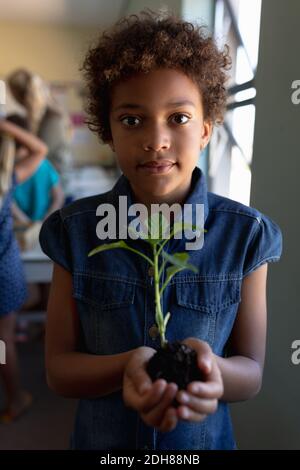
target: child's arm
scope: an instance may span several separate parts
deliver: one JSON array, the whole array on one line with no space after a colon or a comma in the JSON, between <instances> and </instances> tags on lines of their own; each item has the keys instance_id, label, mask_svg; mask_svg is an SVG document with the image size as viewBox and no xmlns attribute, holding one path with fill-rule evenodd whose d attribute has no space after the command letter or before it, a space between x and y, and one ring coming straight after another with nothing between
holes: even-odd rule
<instances>
[{"instance_id":1,"label":"child's arm","mask_svg":"<svg viewBox=\"0 0 300 470\"><path fill-rule=\"evenodd\" d=\"M224 393L222 397L222 401L233 402L246 400L255 396L261 388L265 355L267 310L266 299L267 263L266 263L244 278L242 285L241 300L236 319L229 342L230 351L229 349L230 357L224 358L216 356L222 375L224 386Z\"/></svg>"},{"instance_id":2,"label":"child's arm","mask_svg":"<svg viewBox=\"0 0 300 470\"><path fill-rule=\"evenodd\" d=\"M203 355L201 342L195 338L190 338L186 341L198 351L198 361L206 357L209 372L205 382L192 382L188 387L189 403L185 404L187 411L185 419L196 422L202 414L203 407L206 400L220 400L228 402L244 401L253 397L258 393L261 387L264 363L266 336L266 316L267 312L266 303L267 264L266 263L244 278L242 285L241 301L229 343L230 349L230 357L223 358L213 354L206 342L207 350ZM211 380L211 372L214 368L221 376L222 384L222 394L218 389L218 380ZM182 392L178 392L176 397L182 406L177 409L181 418L183 409ZM194 391L194 386L198 388Z\"/></svg>"},{"instance_id":3,"label":"child's arm","mask_svg":"<svg viewBox=\"0 0 300 470\"><path fill-rule=\"evenodd\" d=\"M51 204L48 210L43 219L44 220L52 213L56 210L61 208L64 202L65 196L62 188L60 184L59 183L57 184L51 188Z\"/></svg>"},{"instance_id":4,"label":"child's arm","mask_svg":"<svg viewBox=\"0 0 300 470\"><path fill-rule=\"evenodd\" d=\"M72 277L70 273L55 262L47 312L46 337L46 361L47 379L49 387L60 395L75 398L85 398L99 397L112 393L121 389L124 369L134 350L114 355L103 356L76 352L78 339L79 321L75 302L72 296Z\"/></svg>"},{"instance_id":5,"label":"child's arm","mask_svg":"<svg viewBox=\"0 0 300 470\"><path fill-rule=\"evenodd\" d=\"M48 151L47 146L38 138L32 133L28 132L16 125L11 122L4 120L0 120L0 131L4 132L8 134L17 141L29 150L29 154L21 160L15 164L15 172L18 184L22 182L31 176L37 168L40 163L45 157Z\"/></svg>"},{"instance_id":6,"label":"child's arm","mask_svg":"<svg viewBox=\"0 0 300 470\"><path fill-rule=\"evenodd\" d=\"M196 420L197 414L201 413L201 404L206 400L216 398L228 402L244 401L253 397L259 392L262 381L265 354L266 332L266 316L267 312L266 299L267 263L244 278L242 285L241 301L234 326L229 340L230 352L230 357L223 358L216 355L208 348L206 356L211 367L217 366L221 375L223 386L223 393L216 397L215 386L211 380L204 382L196 382L189 384L188 388L190 401L188 405L187 420ZM195 343L194 347L198 352L198 357L201 361L201 346L196 344L201 342L195 338L190 338ZM182 392L178 392L177 400L182 403ZM193 386L197 387L196 391L191 390Z\"/></svg>"},{"instance_id":7,"label":"child's arm","mask_svg":"<svg viewBox=\"0 0 300 470\"><path fill-rule=\"evenodd\" d=\"M11 206L11 211L13 215L16 220L22 223L26 223L27 224L31 223L31 219L22 211L16 203L15 201L12 201Z\"/></svg>"}]
</instances>

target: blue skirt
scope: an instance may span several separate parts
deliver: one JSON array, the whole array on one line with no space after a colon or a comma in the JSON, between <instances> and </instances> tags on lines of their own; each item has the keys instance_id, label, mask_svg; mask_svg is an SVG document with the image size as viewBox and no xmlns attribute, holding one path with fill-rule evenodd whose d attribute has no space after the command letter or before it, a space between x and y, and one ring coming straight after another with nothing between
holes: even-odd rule
<instances>
[{"instance_id":1,"label":"blue skirt","mask_svg":"<svg viewBox=\"0 0 300 470\"><path fill-rule=\"evenodd\" d=\"M12 237L9 244L9 247L2 252L0 258L0 317L8 314L22 307L28 295L23 264L20 255L19 247L16 239Z\"/></svg>"}]
</instances>

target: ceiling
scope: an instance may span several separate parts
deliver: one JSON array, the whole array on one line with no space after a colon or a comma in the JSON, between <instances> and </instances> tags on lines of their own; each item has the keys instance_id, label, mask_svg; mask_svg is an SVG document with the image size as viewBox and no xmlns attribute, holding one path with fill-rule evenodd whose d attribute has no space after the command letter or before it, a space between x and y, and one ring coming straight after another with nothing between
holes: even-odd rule
<instances>
[{"instance_id":1,"label":"ceiling","mask_svg":"<svg viewBox=\"0 0 300 470\"><path fill-rule=\"evenodd\" d=\"M89 26L105 27L113 23L126 13L129 2L129 0L42 0L0 0L0 21L8 21L21 22L62 24L86 27Z\"/></svg>"}]
</instances>

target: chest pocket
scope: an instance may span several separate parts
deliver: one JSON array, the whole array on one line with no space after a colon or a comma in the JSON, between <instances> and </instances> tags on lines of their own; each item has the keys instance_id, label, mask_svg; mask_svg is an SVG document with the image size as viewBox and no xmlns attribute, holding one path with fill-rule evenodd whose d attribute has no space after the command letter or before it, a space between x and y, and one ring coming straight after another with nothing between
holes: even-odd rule
<instances>
[{"instance_id":1,"label":"chest pocket","mask_svg":"<svg viewBox=\"0 0 300 470\"><path fill-rule=\"evenodd\" d=\"M74 279L74 297L80 299L93 306L97 306L104 310L129 306L134 303L135 289L134 283L125 280L121 278L109 277L95 277L88 274L75 274Z\"/></svg>"},{"instance_id":2,"label":"chest pocket","mask_svg":"<svg viewBox=\"0 0 300 470\"><path fill-rule=\"evenodd\" d=\"M226 330L231 330L232 325L236 311L236 309L231 307L240 301L240 281L236 279L229 279L225 277L211 277L191 276L193 277L180 278L174 279L175 286L175 301L173 311L173 316L174 334L183 339L189 336L193 336L208 342L212 346L214 342L216 334L224 337L228 334ZM170 329L172 323L170 318Z\"/></svg>"},{"instance_id":3,"label":"chest pocket","mask_svg":"<svg viewBox=\"0 0 300 470\"><path fill-rule=\"evenodd\" d=\"M78 310L80 315L80 319L86 345L89 352L97 354L117 354L138 346L137 330L138 330L135 308L136 288L135 281L120 277L104 276L99 275L95 276L84 273L76 273L74 276L73 295L77 301Z\"/></svg>"}]
</instances>

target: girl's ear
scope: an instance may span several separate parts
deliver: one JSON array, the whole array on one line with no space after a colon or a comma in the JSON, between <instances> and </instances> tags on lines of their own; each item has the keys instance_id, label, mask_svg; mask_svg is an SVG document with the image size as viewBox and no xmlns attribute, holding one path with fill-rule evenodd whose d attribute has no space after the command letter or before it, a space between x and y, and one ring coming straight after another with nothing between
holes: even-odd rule
<instances>
[{"instance_id":1,"label":"girl's ear","mask_svg":"<svg viewBox=\"0 0 300 470\"><path fill-rule=\"evenodd\" d=\"M201 137L200 150L203 150L208 144L210 140L212 133L213 129L213 125L212 121L204 121L203 124L202 134Z\"/></svg>"}]
</instances>

